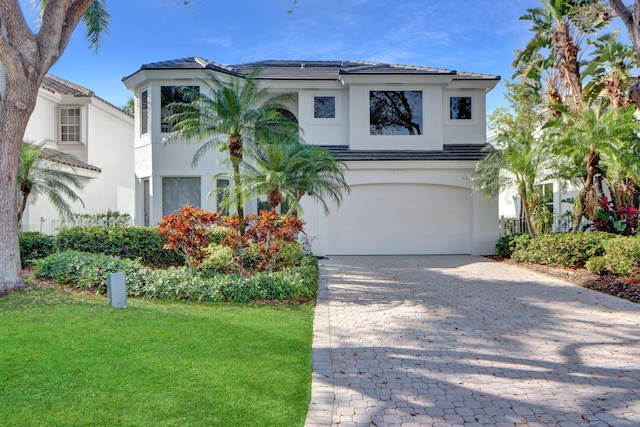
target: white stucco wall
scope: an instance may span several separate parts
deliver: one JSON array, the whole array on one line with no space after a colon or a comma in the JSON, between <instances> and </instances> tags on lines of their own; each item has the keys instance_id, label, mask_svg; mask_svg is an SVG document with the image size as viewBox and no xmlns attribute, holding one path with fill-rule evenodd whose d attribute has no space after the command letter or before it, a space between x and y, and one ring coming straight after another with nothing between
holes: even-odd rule
<instances>
[{"instance_id":1,"label":"white stucco wall","mask_svg":"<svg viewBox=\"0 0 640 427\"><path fill-rule=\"evenodd\" d=\"M84 207L79 203L71 203L72 212L82 214L90 214L105 213L109 210L135 215L134 141L133 122L132 117L99 99L92 97L75 98L41 89L36 104L25 133L25 140L32 141L49 140L51 147L75 156L79 159L102 170L100 174L79 170L71 170L81 176L80 180L83 188L75 192L84 200ZM82 107L82 120L83 144L58 144L58 109L60 105L76 105ZM29 206L28 211L23 217L23 229L50 233L54 232L55 221L60 219L56 209L48 201L46 197L40 197L34 204Z\"/></svg>"}]
</instances>

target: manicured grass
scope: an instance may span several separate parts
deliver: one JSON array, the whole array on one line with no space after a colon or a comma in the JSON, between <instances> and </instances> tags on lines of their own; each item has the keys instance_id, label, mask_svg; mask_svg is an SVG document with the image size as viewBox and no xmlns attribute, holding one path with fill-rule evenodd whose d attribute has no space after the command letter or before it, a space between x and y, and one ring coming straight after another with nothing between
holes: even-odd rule
<instances>
[{"instance_id":1,"label":"manicured grass","mask_svg":"<svg viewBox=\"0 0 640 427\"><path fill-rule=\"evenodd\" d=\"M91 295L79 295L52 288L42 288L11 293L0 300L0 425L41 426L303 426L310 398L313 306L270 306L250 305L173 303L128 299L128 309L112 309L105 298Z\"/></svg>"}]
</instances>

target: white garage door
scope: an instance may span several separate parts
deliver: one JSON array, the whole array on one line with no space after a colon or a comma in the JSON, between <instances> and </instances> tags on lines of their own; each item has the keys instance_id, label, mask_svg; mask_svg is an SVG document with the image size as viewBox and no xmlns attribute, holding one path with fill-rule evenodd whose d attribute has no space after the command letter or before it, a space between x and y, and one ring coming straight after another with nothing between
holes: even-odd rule
<instances>
[{"instance_id":1,"label":"white garage door","mask_svg":"<svg viewBox=\"0 0 640 427\"><path fill-rule=\"evenodd\" d=\"M352 186L352 193L345 196L341 207L328 218L327 241L327 254L342 255L426 254L465 254L470 252L471 202L470 191L462 188L434 185L408 184L398 185L377 184L371 185Z\"/></svg>"}]
</instances>

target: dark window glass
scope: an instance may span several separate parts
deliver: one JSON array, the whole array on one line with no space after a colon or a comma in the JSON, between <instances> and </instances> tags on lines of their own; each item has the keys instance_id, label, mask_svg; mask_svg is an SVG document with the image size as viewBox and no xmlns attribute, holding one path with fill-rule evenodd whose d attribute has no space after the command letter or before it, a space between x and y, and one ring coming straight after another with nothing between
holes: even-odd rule
<instances>
[{"instance_id":1,"label":"dark window glass","mask_svg":"<svg viewBox=\"0 0 640 427\"><path fill-rule=\"evenodd\" d=\"M450 120L472 120L472 97L450 97Z\"/></svg>"},{"instance_id":2,"label":"dark window glass","mask_svg":"<svg viewBox=\"0 0 640 427\"><path fill-rule=\"evenodd\" d=\"M176 212L184 205L190 205L196 207L200 207L201 201L201 181L200 177L163 177L162 182L162 194L163 216Z\"/></svg>"},{"instance_id":3,"label":"dark window glass","mask_svg":"<svg viewBox=\"0 0 640 427\"><path fill-rule=\"evenodd\" d=\"M423 114L422 107L422 91L370 91L370 131L371 135L422 135Z\"/></svg>"},{"instance_id":4,"label":"dark window glass","mask_svg":"<svg viewBox=\"0 0 640 427\"><path fill-rule=\"evenodd\" d=\"M173 125L165 119L167 117L173 114L170 107L172 103L188 103L192 101L192 96L189 96L189 91L199 91L199 86L161 86L161 132L166 133L172 131Z\"/></svg>"},{"instance_id":5,"label":"dark window glass","mask_svg":"<svg viewBox=\"0 0 640 427\"><path fill-rule=\"evenodd\" d=\"M217 204L217 210L224 216L228 216L229 212L227 207L223 206L223 202L225 198L226 194L225 194L231 182L227 179L216 179L216 186L218 190L216 194Z\"/></svg>"},{"instance_id":6,"label":"dark window glass","mask_svg":"<svg viewBox=\"0 0 640 427\"><path fill-rule=\"evenodd\" d=\"M314 118L335 118L336 116L335 96L314 96Z\"/></svg>"},{"instance_id":7,"label":"dark window glass","mask_svg":"<svg viewBox=\"0 0 640 427\"><path fill-rule=\"evenodd\" d=\"M144 90L141 94L141 103L140 120L141 134L146 134L148 131L148 92Z\"/></svg>"}]
</instances>

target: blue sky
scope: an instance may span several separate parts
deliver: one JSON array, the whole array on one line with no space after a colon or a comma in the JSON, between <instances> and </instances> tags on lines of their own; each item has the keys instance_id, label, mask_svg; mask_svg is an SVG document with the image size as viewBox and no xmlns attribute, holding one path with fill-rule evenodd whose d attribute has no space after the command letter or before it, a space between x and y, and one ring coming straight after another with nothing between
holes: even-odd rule
<instances>
[{"instance_id":1,"label":"blue sky","mask_svg":"<svg viewBox=\"0 0 640 427\"><path fill-rule=\"evenodd\" d=\"M503 79L510 78L514 50L523 47L530 37L528 23L518 20L528 8L541 6L539 0L479 1L462 0L300 0L292 14L286 13L292 7L292 0L191 0L188 7L177 5L175 0L107 0L111 16L110 31L96 55L87 47L84 27L79 26L62 58L51 69L52 73L92 90L99 96L116 105L123 105L131 95L121 82L122 77L133 73L144 63L193 56L201 56L214 61L229 64L268 59L311 60L366 60L428 66L500 75ZM489 112L503 104L503 88L501 84L488 95L487 106Z\"/></svg>"}]
</instances>

